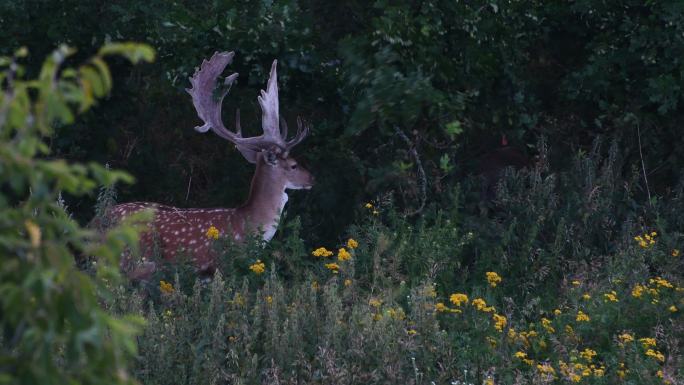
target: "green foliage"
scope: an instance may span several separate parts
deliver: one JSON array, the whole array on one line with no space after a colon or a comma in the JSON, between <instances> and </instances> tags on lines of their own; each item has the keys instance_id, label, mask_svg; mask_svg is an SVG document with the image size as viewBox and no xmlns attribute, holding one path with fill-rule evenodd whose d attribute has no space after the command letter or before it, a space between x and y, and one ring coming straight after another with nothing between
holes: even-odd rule
<instances>
[{"instance_id":1,"label":"green foliage","mask_svg":"<svg viewBox=\"0 0 684 385\"><path fill-rule=\"evenodd\" d=\"M52 145L55 152L71 159L93 160L128 169L140 183L120 188L121 200L149 200L181 206L236 206L244 197L252 170L218 138L199 135L191 129L198 122L184 89L196 65L217 50L236 50L233 68L241 77L226 101L224 121L231 122L234 109L240 107L246 131L259 126L259 113L255 98L266 79L271 59L279 59L281 110L290 123L299 114L312 123L313 133L300 148L316 169L318 188L289 202L289 213L301 216L303 229L314 228L325 216L326 226L318 226L314 241L331 242L354 219L352 206L393 189L398 207L412 207L422 193L409 148L396 136L395 125L407 133L421 158L427 176L428 198L434 201L477 168L479 155L494 148L502 132L524 152L533 153L540 133L545 134L553 155L550 164L562 163L580 149L590 152L592 140L602 135L619 140L619 154L630 167L643 156L652 190L663 192L678 178L683 142L678 130L682 104L682 5L677 2L618 1L604 4L588 1L553 4L538 1L477 3L445 1L393 1L325 3L308 1L246 2L219 0L203 4L178 2L125 0L107 4L91 1L68 0L38 3L18 1L0 5L0 40L6 43L5 52L24 43L43 55L59 42L68 41L82 48L84 58L112 38L148 41L160 54L155 66L141 66L112 93L112 101L89 114L72 130L62 132ZM73 205L80 220L91 219L90 204ZM42 63L29 57L28 71L37 73ZM98 70L95 61L83 76Z\"/></svg>"},{"instance_id":2,"label":"green foliage","mask_svg":"<svg viewBox=\"0 0 684 385\"><path fill-rule=\"evenodd\" d=\"M163 384L172 372L179 383L348 383L448 383L458 381L469 383L518 383L661 384L681 377L682 317L684 306L682 266L681 186L671 194L644 203L634 197L635 179L623 179L617 171L624 167L614 142L605 149L598 140L590 153L578 152L566 171L551 173L546 160L552 155L544 151L537 166L529 171L508 171L497 185L496 199L483 212L470 197L477 193L477 184L467 180L452 193L450 207L431 208L414 222L397 213L389 197L364 204L358 211L361 218L340 241L306 249L297 221L283 228L283 239L264 246L257 242L235 245L221 238L213 243L221 254L220 273L211 281L192 281L192 272L175 267L161 272L143 291L120 289L106 306L116 312L135 312L146 317L149 323L141 342L136 374L144 384ZM267 271L253 267L263 261Z\"/></svg>"},{"instance_id":3,"label":"green foliage","mask_svg":"<svg viewBox=\"0 0 684 385\"><path fill-rule=\"evenodd\" d=\"M98 302L105 289L101 282L115 282L118 277L118 256L125 246L137 243L137 232L133 226L115 227L101 239L94 231L82 228L65 210L62 193L79 196L91 193L99 185L110 186L118 181L130 183L133 179L122 171L112 171L94 163L81 164L53 158L47 141L56 127L72 123L76 115L92 107L96 100L108 94L111 88L111 75L103 58L107 55L123 55L134 61L153 59L152 49L142 44L107 45L86 63L76 68L63 66L64 61L75 52L64 45L49 55L36 78L26 78L24 68L19 62L29 51L22 49L12 56L0 58L0 210L0 342L0 384L92 384L96 383L121 384L134 382L127 370L127 363L136 352L135 337L140 331L144 319L136 316L115 317L101 309ZM97 258L97 279L75 268L74 255L91 255Z\"/></svg>"}]
</instances>

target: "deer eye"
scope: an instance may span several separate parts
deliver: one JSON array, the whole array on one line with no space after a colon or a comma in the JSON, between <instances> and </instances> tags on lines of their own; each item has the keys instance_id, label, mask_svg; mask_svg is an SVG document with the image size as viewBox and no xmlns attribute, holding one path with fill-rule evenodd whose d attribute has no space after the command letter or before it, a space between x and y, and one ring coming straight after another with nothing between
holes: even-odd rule
<instances>
[{"instance_id":1,"label":"deer eye","mask_svg":"<svg viewBox=\"0 0 684 385\"><path fill-rule=\"evenodd\" d=\"M296 164L292 164L290 168L294 170L295 169L297 169L298 165Z\"/></svg>"}]
</instances>

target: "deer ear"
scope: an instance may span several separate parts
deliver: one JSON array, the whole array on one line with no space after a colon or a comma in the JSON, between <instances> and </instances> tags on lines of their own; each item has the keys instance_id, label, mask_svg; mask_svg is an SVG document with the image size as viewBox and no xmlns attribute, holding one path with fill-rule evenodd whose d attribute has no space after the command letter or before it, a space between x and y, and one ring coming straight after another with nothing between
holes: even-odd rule
<instances>
[{"instance_id":1,"label":"deer ear","mask_svg":"<svg viewBox=\"0 0 684 385\"><path fill-rule=\"evenodd\" d=\"M249 163L256 164L257 160L257 151L252 150L252 149L239 146L235 146L240 152L243 156Z\"/></svg>"}]
</instances>

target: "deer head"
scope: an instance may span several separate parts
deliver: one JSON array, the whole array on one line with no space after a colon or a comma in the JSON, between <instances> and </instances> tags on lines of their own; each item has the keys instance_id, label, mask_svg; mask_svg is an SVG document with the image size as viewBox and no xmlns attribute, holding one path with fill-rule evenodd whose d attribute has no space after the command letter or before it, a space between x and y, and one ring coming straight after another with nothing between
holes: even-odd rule
<instances>
[{"instance_id":1,"label":"deer head","mask_svg":"<svg viewBox=\"0 0 684 385\"><path fill-rule=\"evenodd\" d=\"M261 179L267 178L270 184L290 189L309 189L313 184L313 178L309 172L303 168L289 155L291 150L308 135L309 127L298 118L298 131L292 139L287 139L288 130L285 121L280 118L277 79L277 60L273 61L266 90L262 90L258 99L262 112L262 135L248 138L242 137L239 109L236 113L236 131L232 132L223 125L221 114L223 100L238 77L236 72L226 78L215 96L217 79L227 65L231 63L234 56L234 52L216 52L209 61L205 60L190 79L192 88L186 90L191 96L198 115L204 124L194 128L200 132L212 131L220 137L232 142L248 162L257 164L257 176Z\"/></svg>"}]
</instances>

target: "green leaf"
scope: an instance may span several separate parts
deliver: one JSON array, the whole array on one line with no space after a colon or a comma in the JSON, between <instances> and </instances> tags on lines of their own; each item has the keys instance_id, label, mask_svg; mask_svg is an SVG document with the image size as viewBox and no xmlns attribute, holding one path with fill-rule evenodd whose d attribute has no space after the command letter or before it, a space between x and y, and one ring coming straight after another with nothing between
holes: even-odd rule
<instances>
[{"instance_id":1,"label":"green leaf","mask_svg":"<svg viewBox=\"0 0 684 385\"><path fill-rule=\"evenodd\" d=\"M146 44L127 42L124 43L111 43L107 44L100 49L98 54L101 56L118 55L125 57L135 65L141 61L150 62L154 61L155 56L155 52L153 48Z\"/></svg>"}]
</instances>

